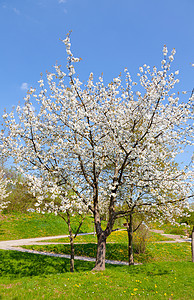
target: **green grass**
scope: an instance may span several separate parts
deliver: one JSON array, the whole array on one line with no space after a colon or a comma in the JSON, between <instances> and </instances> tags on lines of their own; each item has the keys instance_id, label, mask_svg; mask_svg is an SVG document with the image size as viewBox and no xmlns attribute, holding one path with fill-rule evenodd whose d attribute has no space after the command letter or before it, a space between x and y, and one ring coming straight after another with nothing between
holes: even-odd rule
<instances>
[{"instance_id":1,"label":"green grass","mask_svg":"<svg viewBox=\"0 0 194 300\"><path fill-rule=\"evenodd\" d=\"M165 236L162 236L161 234L153 232L149 232L148 241L149 242L153 242L164 241L168 241L172 240L172 239Z\"/></svg>"},{"instance_id":2,"label":"green grass","mask_svg":"<svg viewBox=\"0 0 194 300\"><path fill-rule=\"evenodd\" d=\"M25 214L18 213L15 214L0 215L0 240L11 240L16 239L40 237L56 235L63 235L68 234L68 230L67 225L64 220L60 217L52 214L46 214L44 215L35 213L31 213ZM91 232L94 230L93 217L87 216L79 232ZM74 232L78 223L76 218L72 218L73 222L72 221L72 225Z\"/></svg>"},{"instance_id":3,"label":"green grass","mask_svg":"<svg viewBox=\"0 0 194 300\"><path fill-rule=\"evenodd\" d=\"M193 265L191 262L191 251L189 243L154 243L154 242L168 239L156 233L150 233L147 242L147 247L145 253L141 254L134 253L135 262L143 262L143 265L133 266L117 266L107 264L105 272L95 272L91 271L94 266L94 262L75 261L75 273L69 273L70 265L68 259L51 257L34 254L0 250L0 299L28 300L51 299L114 299L169 299L184 299L189 300L193 299ZM10 215L3 215L0 219L0 240L3 240L54 235L68 234L67 227L64 221L59 217L51 215L27 214L14 214ZM106 259L123 260L127 261L127 231L114 231L107 240L107 244ZM76 242L89 244L75 244L75 254L78 255L96 257L96 237L90 235L77 237ZM43 246L34 246L25 248L33 248L37 250L69 254L70 252L70 245L45 245ZM85 232L93 231L93 219L88 216L80 231ZM138 236L134 238L138 240Z\"/></svg>"},{"instance_id":4,"label":"green grass","mask_svg":"<svg viewBox=\"0 0 194 300\"><path fill-rule=\"evenodd\" d=\"M145 253L137 254L139 253L134 253L134 258L135 262L143 263L147 262L164 261L189 261L191 256L191 247L189 243L160 243L162 244L156 243L148 243ZM128 253L127 244L119 243L121 244L107 244L106 249L106 259L124 261L128 261ZM71 254L70 245L66 244L60 244L58 245L42 245L24 246L24 248L29 249L45 252L57 253L62 254ZM75 255L81 256L96 257L96 244L90 243L86 244L75 244Z\"/></svg>"},{"instance_id":5,"label":"green grass","mask_svg":"<svg viewBox=\"0 0 194 300\"><path fill-rule=\"evenodd\" d=\"M119 266L107 265L105 272L91 272L94 264L90 262L75 261L75 266L76 272L73 274L69 272L69 260L60 258L48 257L33 254L10 251L0 251L0 269L1 273L0 282L0 299L13 299L17 300L24 299L31 299L35 300L44 299L111 299L162 299L193 299L193 264L190 262L160 262L134 266Z\"/></svg>"},{"instance_id":6,"label":"green grass","mask_svg":"<svg viewBox=\"0 0 194 300\"><path fill-rule=\"evenodd\" d=\"M0 214L0 240L4 240L15 239L40 237L56 235L63 235L68 234L68 230L67 225L64 220L60 217L52 214L45 214L45 215L34 213L28 213L24 214L18 213L13 214ZM81 228L80 232L94 232L93 216L87 216ZM108 242L125 242L126 236L122 236L122 231L117 231L119 232L118 236L113 234L108 238ZM168 238L163 237L156 233L152 233L148 241L155 241L168 240ZM96 242L96 237L88 236L90 237L77 237L77 242ZM74 232L77 225L76 218L74 218L72 223ZM176 230L176 227L170 227L166 225L166 231L171 232L173 229ZM102 225L105 226L106 222L102 220ZM115 228L119 226L119 224L115 224ZM61 242L69 241L68 239Z\"/></svg>"}]
</instances>

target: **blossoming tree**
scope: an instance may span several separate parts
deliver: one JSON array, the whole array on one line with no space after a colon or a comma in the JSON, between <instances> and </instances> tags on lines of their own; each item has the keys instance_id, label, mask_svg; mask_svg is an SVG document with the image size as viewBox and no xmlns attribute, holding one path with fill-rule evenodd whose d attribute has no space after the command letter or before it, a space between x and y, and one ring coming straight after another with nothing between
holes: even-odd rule
<instances>
[{"instance_id":1,"label":"blossoming tree","mask_svg":"<svg viewBox=\"0 0 194 300\"><path fill-rule=\"evenodd\" d=\"M34 206L36 207L35 211L39 213L53 213L61 217L66 223L68 227L69 237L71 249L70 266L70 271L74 273L74 256L75 252L74 247L74 240L79 232L80 229L87 213L87 207L74 192L66 187L64 190L64 182L60 181L58 177L48 176L44 178L38 177L30 174L26 174L26 179L28 183L28 187L29 191L35 198L37 200ZM71 217L77 215L77 226L76 231L73 235Z\"/></svg>"},{"instance_id":2,"label":"blossoming tree","mask_svg":"<svg viewBox=\"0 0 194 300\"><path fill-rule=\"evenodd\" d=\"M95 270L103 270L105 266L106 239L111 234L116 217L123 215L123 211L117 211L116 207L120 199L119 194L123 187L128 185L132 186L137 176L143 176L144 180L148 180L152 170L152 164L159 156L164 162L170 152L172 160L182 151L184 146L192 143L191 139L193 132L191 121L193 117L193 97L182 103L171 91L177 81L178 71L174 73L170 72L170 65L174 58L175 50L168 56L167 48L162 49L164 57L159 71L155 66L152 71L148 65L140 66L139 81L140 89L132 80L126 68L124 84L120 75L107 85L104 84L102 76L95 84L92 72L85 86L75 75L74 63L79 62L80 58L75 58L71 51L70 35L64 41L67 54L67 70L66 74L60 66L55 65L55 72L47 74L47 83L41 77L39 81L40 89L31 88L26 96L24 106L16 106L17 118L13 112L4 115L3 151L9 152L25 174L35 173L49 181L50 176L55 178L57 187L62 185L75 193L81 202L87 206L93 214L98 241ZM159 185L159 178L164 178L164 182L168 182L168 178L172 176L166 168L154 174ZM108 221L104 231L101 226L101 212L105 206L108 210ZM160 196L158 190L155 190L156 196Z\"/></svg>"}]
</instances>

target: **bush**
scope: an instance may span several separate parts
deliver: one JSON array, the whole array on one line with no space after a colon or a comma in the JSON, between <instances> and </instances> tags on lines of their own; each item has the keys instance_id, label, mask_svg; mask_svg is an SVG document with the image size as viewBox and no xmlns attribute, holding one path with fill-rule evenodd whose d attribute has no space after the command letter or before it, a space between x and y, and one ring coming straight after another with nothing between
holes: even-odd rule
<instances>
[{"instance_id":1,"label":"bush","mask_svg":"<svg viewBox=\"0 0 194 300\"><path fill-rule=\"evenodd\" d=\"M147 246L148 234L149 231L147 226L143 225L141 225L135 233L134 231L134 236L133 247L134 253L140 254L141 253L145 253L146 247Z\"/></svg>"}]
</instances>

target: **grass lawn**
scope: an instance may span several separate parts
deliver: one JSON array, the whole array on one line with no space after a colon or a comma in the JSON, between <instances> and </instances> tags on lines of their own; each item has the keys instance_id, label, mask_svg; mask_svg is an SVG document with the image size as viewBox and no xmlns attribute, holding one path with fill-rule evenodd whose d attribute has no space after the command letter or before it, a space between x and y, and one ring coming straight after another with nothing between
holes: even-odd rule
<instances>
[{"instance_id":1,"label":"grass lawn","mask_svg":"<svg viewBox=\"0 0 194 300\"><path fill-rule=\"evenodd\" d=\"M68 234L68 230L67 225L64 220L60 217L52 214L46 214L44 215L35 213L31 213L25 214L17 213L15 214L0 215L0 240L11 240L16 239L40 237L56 235L63 235ZM94 232L93 218L89 216L87 216L81 228L80 232ZM75 217L72 221L74 231L78 223Z\"/></svg>"},{"instance_id":2,"label":"grass lawn","mask_svg":"<svg viewBox=\"0 0 194 300\"><path fill-rule=\"evenodd\" d=\"M194 299L193 294L193 268L194 264L191 261L191 247L189 243L153 243L155 242L168 239L156 233L151 232L146 240L147 246L145 253L139 254L135 252L134 257L136 262L142 262L144 265L130 266L116 266L107 264L105 272L95 272L91 271L94 266L92 262L75 261L75 273L69 273L70 264L68 259L43 256L34 254L0 250L0 299L28 300L51 299L122 299L177 299ZM68 234L66 223L61 218L50 214L46 215L36 214L24 214L0 215L0 240L5 240L23 238ZM127 261L127 231L115 231L108 237L107 244L106 259L121 260ZM81 236L76 238L75 253L77 255L96 257L96 236L90 235L88 236ZM70 245L41 245L39 246L26 246L26 248L32 248L37 250L67 254L70 253ZM81 229L81 232L93 232L93 218L88 216ZM57 241L61 242L69 242L68 238ZM74 229L76 225L76 218L74 221ZM135 236L136 242L138 242L138 236Z\"/></svg>"},{"instance_id":3,"label":"grass lawn","mask_svg":"<svg viewBox=\"0 0 194 300\"><path fill-rule=\"evenodd\" d=\"M91 272L95 263L76 261L75 265L76 272L73 274L69 272L69 260L60 258L48 257L32 254L1 250L0 253L0 299L28 299L79 299L153 299L193 299L193 265L190 261L178 262L163 262L151 263L135 266L119 266L107 265L105 272Z\"/></svg>"}]
</instances>

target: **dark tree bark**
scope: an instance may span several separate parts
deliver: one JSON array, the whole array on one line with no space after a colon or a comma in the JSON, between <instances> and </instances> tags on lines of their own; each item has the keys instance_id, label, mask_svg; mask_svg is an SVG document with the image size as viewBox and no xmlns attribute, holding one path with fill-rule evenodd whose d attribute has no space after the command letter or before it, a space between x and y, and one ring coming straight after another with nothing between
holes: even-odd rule
<instances>
[{"instance_id":1,"label":"dark tree bark","mask_svg":"<svg viewBox=\"0 0 194 300\"><path fill-rule=\"evenodd\" d=\"M133 248L133 218L132 214L130 214L129 219L129 221L127 217L126 221L127 219L127 225L128 241L128 264L130 265L134 265Z\"/></svg>"}]
</instances>

